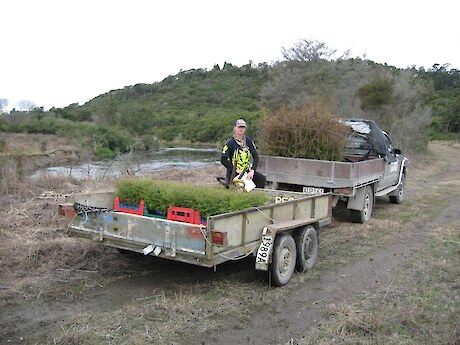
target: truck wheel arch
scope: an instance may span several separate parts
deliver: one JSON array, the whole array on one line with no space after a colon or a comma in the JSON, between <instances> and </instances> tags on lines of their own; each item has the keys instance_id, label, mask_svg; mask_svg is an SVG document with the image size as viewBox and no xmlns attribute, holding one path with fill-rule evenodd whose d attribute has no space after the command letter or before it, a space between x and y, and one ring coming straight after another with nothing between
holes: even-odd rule
<instances>
[{"instance_id":1,"label":"truck wheel arch","mask_svg":"<svg viewBox=\"0 0 460 345\"><path fill-rule=\"evenodd\" d=\"M360 223L366 223L370 220L375 199L374 189L371 185L367 185L362 187L358 189L354 197L348 198L347 207L350 211L351 218L353 222Z\"/></svg>"},{"instance_id":2,"label":"truck wheel arch","mask_svg":"<svg viewBox=\"0 0 460 345\"><path fill-rule=\"evenodd\" d=\"M391 203L398 204L402 204L404 199L405 187L405 178L406 180L405 172L405 168L402 174L400 183L395 191L389 194L389 199Z\"/></svg>"}]
</instances>

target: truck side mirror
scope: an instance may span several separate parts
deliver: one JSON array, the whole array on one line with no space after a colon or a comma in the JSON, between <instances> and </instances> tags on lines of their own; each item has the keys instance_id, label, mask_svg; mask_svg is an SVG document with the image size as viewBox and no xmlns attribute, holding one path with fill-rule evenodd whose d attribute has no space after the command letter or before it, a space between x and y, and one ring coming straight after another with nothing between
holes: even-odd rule
<instances>
[{"instance_id":1,"label":"truck side mirror","mask_svg":"<svg viewBox=\"0 0 460 345\"><path fill-rule=\"evenodd\" d=\"M394 153L397 154L401 154L402 153L400 149L394 149Z\"/></svg>"}]
</instances>

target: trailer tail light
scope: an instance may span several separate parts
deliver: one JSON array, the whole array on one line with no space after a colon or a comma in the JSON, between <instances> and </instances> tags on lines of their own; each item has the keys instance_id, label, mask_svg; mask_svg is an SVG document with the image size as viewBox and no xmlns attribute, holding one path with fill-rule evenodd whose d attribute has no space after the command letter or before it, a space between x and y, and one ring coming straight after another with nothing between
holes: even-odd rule
<instances>
[{"instance_id":1,"label":"trailer tail light","mask_svg":"<svg viewBox=\"0 0 460 345\"><path fill-rule=\"evenodd\" d=\"M63 204L59 204L58 207L58 215L63 216L66 218L71 219L72 219L76 216L76 212L73 204L67 203Z\"/></svg>"},{"instance_id":2,"label":"trailer tail light","mask_svg":"<svg viewBox=\"0 0 460 345\"><path fill-rule=\"evenodd\" d=\"M212 242L214 245L221 246L226 246L227 244L227 233L225 232L213 231L211 232L212 236Z\"/></svg>"}]
</instances>

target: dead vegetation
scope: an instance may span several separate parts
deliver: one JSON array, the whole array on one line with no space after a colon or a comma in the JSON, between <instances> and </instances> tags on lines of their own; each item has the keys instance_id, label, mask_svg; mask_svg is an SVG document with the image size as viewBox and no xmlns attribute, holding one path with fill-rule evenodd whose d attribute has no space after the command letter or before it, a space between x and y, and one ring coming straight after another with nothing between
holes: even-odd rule
<instances>
[{"instance_id":1,"label":"dead vegetation","mask_svg":"<svg viewBox=\"0 0 460 345\"><path fill-rule=\"evenodd\" d=\"M443 344L456 345L460 343L459 313L460 307L459 295L460 283L459 279L460 273L459 255L460 237L458 231L460 224L458 220L450 225L433 228L435 235L414 256L410 261L393 273L393 281L380 287L377 291L368 293L357 302L332 304L326 305L326 319L297 343L297 345L342 343L377 344Z\"/></svg>"},{"instance_id":2,"label":"dead vegetation","mask_svg":"<svg viewBox=\"0 0 460 345\"><path fill-rule=\"evenodd\" d=\"M343 152L350 128L339 122L337 117L327 105L319 101L312 101L297 107L292 107L282 106L276 113L272 114L266 113L260 124L260 131L258 140L261 150L264 154L285 157L289 157L324 160L336 160L341 161L343 158Z\"/></svg>"},{"instance_id":3,"label":"dead vegetation","mask_svg":"<svg viewBox=\"0 0 460 345\"><path fill-rule=\"evenodd\" d=\"M459 145L438 144L430 145L431 153L427 160L418 162L419 168L412 172L408 190L417 193L417 197L406 201L404 208L382 207L377 206L371 225L361 227L358 233L347 234L343 229L337 229L336 236L328 240L322 252L327 258L340 258L350 254L348 243L353 243L353 248L358 250L370 245L375 248L398 240L402 242L400 252L407 252L404 247L413 246L411 253L399 258L401 264L396 266L388 282L377 284L375 290L369 289L360 299L349 302L327 304L324 320L295 344L299 345L318 344L435 344L456 345L460 343L459 313L460 309L459 291L460 287L460 214L457 210L458 196L460 189L460 181L449 161L439 157L446 157L447 152L457 152ZM393 249L396 257L398 249ZM377 280L379 274L374 271ZM396 236L394 229L399 230ZM370 260L369 265L375 264Z\"/></svg>"},{"instance_id":4,"label":"dead vegetation","mask_svg":"<svg viewBox=\"0 0 460 345\"><path fill-rule=\"evenodd\" d=\"M14 193L0 196L0 296L1 320L0 341L36 344L140 344L149 342L171 344L200 343L206 344L230 341L257 317L270 321L278 344L285 344L287 338L298 344L358 343L363 344L422 344L426 343L457 344L459 339L458 316L460 309L458 294L460 284L458 216L444 217L443 223L426 225L456 200L459 191L458 166L452 166L453 160L438 157L458 157L459 146L432 145L432 161L413 163L408 178L408 192L413 194L402 207L390 204L384 199L378 201L371 222L365 225L348 223L346 215L337 210L335 224L321 232L321 248L317 266L307 275L297 273L289 285L281 289L270 289L263 274L254 273L251 262L238 262L220 267L217 272L153 258L121 255L117 250L70 238L66 234L62 219L57 216L57 205L63 202L63 195L78 192L107 190L113 187L113 181L79 181L67 178L46 177L18 181ZM321 325L309 330L303 322L303 336L292 332L289 322L298 322L299 305L290 305L289 298L310 289L318 289L319 282L337 270L364 259L363 267L373 266L365 295L355 295L348 286L351 301L341 302L341 296L328 296L323 315L314 316ZM395 245L402 245L421 242L407 261L394 256L391 279L385 284L374 282L381 279L377 253ZM215 183L215 178L222 170L217 167L211 169L162 171L155 174L157 178L188 183ZM293 313L282 334L278 327L284 326L273 321L274 314ZM251 341L264 338L255 327L250 330ZM324 298L314 296L315 303ZM410 229L422 229L419 234ZM230 335L223 333L229 327Z\"/></svg>"}]
</instances>

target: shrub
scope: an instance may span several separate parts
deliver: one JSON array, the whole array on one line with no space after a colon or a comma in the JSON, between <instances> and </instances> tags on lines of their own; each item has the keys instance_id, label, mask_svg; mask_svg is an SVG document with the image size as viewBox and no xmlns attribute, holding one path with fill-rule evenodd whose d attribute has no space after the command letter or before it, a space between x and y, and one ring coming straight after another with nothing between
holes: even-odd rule
<instances>
[{"instance_id":1,"label":"shrub","mask_svg":"<svg viewBox=\"0 0 460 345\"><path fill-rule=\"evenodd\" d=\"M279 111L273 114L265 114L262 122L258 140L261 152L265 154L286 157L326 160L343 160L343 149L345 145L350 128L340 123L330 109L322 102L314 101L305 104L299 107L290 107L282 106Z\"/></svg>"},{"instance_id":2,"label":"shrub","mask_svg":"<svg viewBox=\"0 0 460 345\"><path fill-rule=\"evenodd\" d=\"M97 149L96 148L95 156L96 154L96 158L102 160L107 159L111 159L116 157L116 153L114 152L109 148L102 147Z\"/></svg>"},{"instance_id":3,"label":"shrub","mask_svg":"<svg viewBox=\"0 0 460 345\"><path fill-rule=\"evenodd\" d=\"M150 211L161 211L165 216L169 206L174 206L192 208L199 210L202 217L206 218L213 215L241 210L251 207L260 206L267 203L269 199L266 193L258 191L253 191L249 193L244 193L235 188L228 190L221 187L223 186L207 186L187 185L171 182L156 180L145 178L138 179L134 178L127 178L118 181L116 185L116 193L124 203L136 205L143 199L146 206Z\"/></svg>"}]
</instances>

